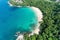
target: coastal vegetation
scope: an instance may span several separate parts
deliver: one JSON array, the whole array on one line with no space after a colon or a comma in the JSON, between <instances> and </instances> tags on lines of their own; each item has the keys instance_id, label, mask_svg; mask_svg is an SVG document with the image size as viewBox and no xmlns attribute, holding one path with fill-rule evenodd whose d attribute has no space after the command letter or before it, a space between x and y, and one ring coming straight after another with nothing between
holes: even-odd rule
<instances>
[{"instance_id":1,"label":"coastal vegetation","mask_svg":"<svg viewBox=\"0 0 60 40\"><path fill-rule=\"evenodd\" d=\"M34 6L32 5L36 4L37 0L9 0L10 4L12 4L14 6Z\"/></svg>"},{"instance_id":2,"label":"coastal vegetation","mask_svg":"<svg viewBox=\"0 0 60 40\"><path fill-rule=\"evenodd\" d=\"M36 34L30 37L29 38L27 33L25 36L25 40L60 40L60 5L59 4L60 2L55 3L57 2L49 2L42 0L44 1L40 0L36 1L38 2L33 1L36 3L33 3L33 2L29 5L34 6L40 8L40 9L43 13L44 17L43 16L43 21L40 27L40 29L41 31L39 35L36 35Z\"/></svg>"},{"instance_id":3,"label":"coastal vegetation","mask_svg":"<svg viewBox=\"0 0 60 40\"><path fill-rule=\"evenodd\" d=\"M41 24L40 28L41 32L40 30L39 35L34 34L33 36L29 37L28 38L28 33L26 33L24 38L26 39L24 40L60 40L60 2L50 2L43 0L24 0L23 4L22 2L23 6L33 6L38 7L43 13L44 18L43 16L43 22ZM14 5L18 5L16 4L12 2ZM20 5L22 4L17 4ZM24 4L24 2L25 2L25 3Z\"/></svg>"}]
</instances>

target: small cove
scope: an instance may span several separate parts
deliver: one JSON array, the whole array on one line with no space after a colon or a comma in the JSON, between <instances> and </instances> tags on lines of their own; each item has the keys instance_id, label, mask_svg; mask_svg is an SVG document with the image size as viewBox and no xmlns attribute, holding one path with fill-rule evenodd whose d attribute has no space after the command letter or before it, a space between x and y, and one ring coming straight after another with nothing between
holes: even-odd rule
<instances>
[{"instance_id":1,"label":"small cove","mask_svg":"<svg viewBox=\"0 0 60 40\"><path fill-rule=\"evenodd\" d=\"M10 7L7 2L9 1L7 0L0 0L0 40L14 40L15 39L14 34L15 36L15 33L19 31L23 33L24 32L31 32L34 28L32 24L35 24L36 26L37 22L37 18L34 12L31 8L25 7L18 8L16 7Z\"/></svg>"}]
</instances>

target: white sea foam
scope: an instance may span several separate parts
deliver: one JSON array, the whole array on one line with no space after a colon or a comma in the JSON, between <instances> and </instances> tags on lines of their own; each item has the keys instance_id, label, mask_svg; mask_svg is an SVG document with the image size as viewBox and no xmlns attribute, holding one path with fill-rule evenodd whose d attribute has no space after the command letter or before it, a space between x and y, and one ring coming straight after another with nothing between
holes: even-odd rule
<instances>
[{"instance_id":1,"label":"white sea foam","mask_svg":"<svg viewBox=\"0 0 60 40\"><path fill-rule=\"evenodd\" d=\"M20 34L16 40L24 40L24 35L21 34L21 36Z\"/></svg>"},{"instance_id":2,"label":"white sea foam","mask_svg":"<svg viewBox=\"0 0 60 40\"><path fill-rule=\"evenodd\" d=\"M9 6L13 6L9 1L8 2Z\"/></svg>"},{"instance_id":3,"label":"white sea foam","mask_svg":"<svg viewBox=\"0 0 60 40\"><path fill-rule=\"evenodd\" d=\"M15 40L24 40L24 35L19 35L17 39Z\"/></svg>"},{"instance_id":4,"label":"white sea foam","mask_svg":"<svg viewBox=\"0 0 60 40\"><path fill-rule=\"evenodd\" d=\"M16 32L16 35L13 35L17 37L17 39L15 40L24 40L24 35L19 32Z\"/></svg>"}]
</instances>

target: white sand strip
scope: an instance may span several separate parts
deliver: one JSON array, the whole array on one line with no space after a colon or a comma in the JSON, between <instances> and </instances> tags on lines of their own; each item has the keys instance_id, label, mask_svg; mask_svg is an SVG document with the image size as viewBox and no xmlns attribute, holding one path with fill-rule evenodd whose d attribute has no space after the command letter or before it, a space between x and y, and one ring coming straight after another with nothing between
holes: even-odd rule
<instances>
[{"instance_id":1,"label":"white sand strip","mask_svg":"<svg viewBox=\"0 0 60 40\"><path fill-rule=\"evenodd\" d=\"M35 7L30 7L33 9L37 16L38 20L38 22L42 21L43 16L41 10L40 9Z\"/></svg>"},{"instance_id":2,"label":"white sand strip","mask_svg":"<svg viewBox=\"0 0 60 40\"><path fill-rule=\"evenodd\" d=\"M35 7L31 7L34 11L35 12L38 19L37 18L38 22L37 26L35 29L36 30L33 30L31 34L28 35L30 36L35 34L39 34L40 28L39 29L40 23L39 22L41 22L43 17L42 13L40 9Z\"/></svg>"}]
</instances>

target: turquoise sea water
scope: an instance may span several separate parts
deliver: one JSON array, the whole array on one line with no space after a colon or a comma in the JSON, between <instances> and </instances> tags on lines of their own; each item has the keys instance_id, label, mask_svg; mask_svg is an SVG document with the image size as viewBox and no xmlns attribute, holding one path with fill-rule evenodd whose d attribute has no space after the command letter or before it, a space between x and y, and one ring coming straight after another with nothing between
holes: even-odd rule
<instances>
[{"instance_id":1,"label":"turquoise sea water","mask_svg":"<svg viewBox=\"0 0 60 40\"><path fill-rule=\"evenodd\" d=\"M0 40L15 40L15 37L14 36L16 32L20 31L21 33L25 32L29 32L33 30L34 26L33 28L34 25L33 24L37 25L35 24L37 24L37 20L36 16L31 8L23 7L19 8L15 7L10 7L7 2L9 1L7 0L0 0Z\"/></svg>"}]
</instances>

